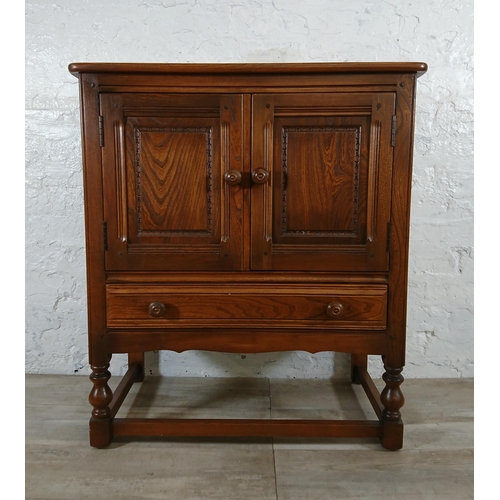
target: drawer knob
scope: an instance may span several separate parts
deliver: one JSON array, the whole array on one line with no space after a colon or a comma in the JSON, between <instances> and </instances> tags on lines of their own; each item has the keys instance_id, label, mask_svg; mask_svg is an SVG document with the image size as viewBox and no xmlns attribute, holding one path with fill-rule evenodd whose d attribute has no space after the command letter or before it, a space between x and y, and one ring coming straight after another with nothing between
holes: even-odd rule
<instances>
[{"instance_id":1,"label":"drawer knob","mask_svg":"<svg viewBox=\"0 0 500 500\"><path fill-rule=\"evenodd\" d=\"M342 304L337 302L331 302L327 307L327 313L330 317L335 318L339 318L343 313L344 309Z\"/></svg>"},{"instance_id":2,"label":"drawer knob","mask_svg":"<svg viewBox=\"0 0 500 500\"><path fill-rule=\"evenodd\" d=\"M253 182L258 184L262 184L266 183L269 179L269 172L262 168L256 170L252 172L252 178Z\"/></svg>"},{"instance_id":3,"label":"drawer knob","mask_svg":"<svg viewBox=\"0 0 500 500\"><path fill-rule=\"evenodd\" d=\"M149 314L154 317L160 317L164 314L165 310L166 309L164 304L160 302L152 302L149 306Z\"/></svg>"},{"instance_id":4,"label":"drawer knob","mask_svg":"<svg viewBox=\"0 0 500 500\"><path fill-rule=\"evenodd\" d=\"M229 185L237 185L241 182L242 176L240 172L236 170L229 170L224 174L224 178L225 182Z\"/></svg>"}]
</instances>

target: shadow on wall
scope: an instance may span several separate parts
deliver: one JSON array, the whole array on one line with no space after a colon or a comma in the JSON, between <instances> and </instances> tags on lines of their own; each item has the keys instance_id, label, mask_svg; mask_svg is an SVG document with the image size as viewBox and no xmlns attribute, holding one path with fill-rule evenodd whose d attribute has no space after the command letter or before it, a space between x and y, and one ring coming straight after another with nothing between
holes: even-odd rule
<instances>
[{"instance_id":1,"label":"shadow on wall","mask_svg":"<svg viewBox=\"0 0 500 500\"><path fill-rule=\"evenodd\" d=\"M331 378L341 379L350 377L350 355L345 353L327 352L312 354L301 351L245 354L225 353L206 351L191 351L187 353L176 353L160 351L145 352L145 370L147 375L157 376L162 375L204 377L240 377L291 378ZM327 372L329 377L324 377Z\"/></svg>"}]
</instances>

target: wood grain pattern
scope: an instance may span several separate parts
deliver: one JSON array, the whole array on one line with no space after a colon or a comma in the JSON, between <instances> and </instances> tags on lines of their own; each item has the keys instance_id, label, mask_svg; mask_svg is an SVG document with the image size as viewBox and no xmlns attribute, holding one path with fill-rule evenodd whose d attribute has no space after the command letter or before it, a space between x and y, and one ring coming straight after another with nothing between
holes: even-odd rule
<instances>
[{"instance_id":1,"label":"wood grain pattern","mask_svg":"<svg viewBox=\"0 0 500 500\"><path fill-rule=\"evenodd\" d=\"M213 228L213 169L212 159L213 153L212 128L178 127L163 127L159 124L155 127L136 127L130 119L129 121L134 130L133 144L135 172L135 189L137 204L137 221L138 237L149 235L162 236L171 236L189 234L194 235L211 235Z\"/></svg>"},{"instance_id":2,"label":"wood grain pattern","mask_svg":"<svg viewBox=\"0 0 500 500\"><path fill-rule=\"evenodd\" d=\"M361 127L334 126L290 127L283 126L282 131L282 207L281 236L356 236L358 228L360 164L361 150L360 152Z\"/></svg>"}]
</instances>

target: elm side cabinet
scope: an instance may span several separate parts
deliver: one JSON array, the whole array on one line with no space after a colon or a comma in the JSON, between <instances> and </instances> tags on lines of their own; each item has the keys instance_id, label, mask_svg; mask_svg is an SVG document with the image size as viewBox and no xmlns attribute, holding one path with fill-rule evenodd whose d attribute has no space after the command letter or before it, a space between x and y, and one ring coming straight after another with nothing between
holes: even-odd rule
<instances>
[{"instance_id":1,"label":"elm side cabinet","mask_svg":"<svg viewBox=\"0 0 500 500\"><path fill-rule=\"evenodd\" d=\"M115 436L313 436L378 438L385 449L396 450L403 446L403 426L400 410L405 401L400 387L405 356L408 238L416 79L428 69L423 63L198 64L72 63L69 68L80 84L85 198L89 356L92 371L90 445L105 448ZM374 420L157 419L115 417L133 383L144 380L144 351L165 349L180 352L193 349L239 353L303 350L308 352L331 351L351 353L352 381L362 385L374 409ZM111 354L128 353L129 369L113 394L108 384ZM379 393L367 370L367 355L379 355L383 358L385 388Z\"/></svg>"}]
</instances>

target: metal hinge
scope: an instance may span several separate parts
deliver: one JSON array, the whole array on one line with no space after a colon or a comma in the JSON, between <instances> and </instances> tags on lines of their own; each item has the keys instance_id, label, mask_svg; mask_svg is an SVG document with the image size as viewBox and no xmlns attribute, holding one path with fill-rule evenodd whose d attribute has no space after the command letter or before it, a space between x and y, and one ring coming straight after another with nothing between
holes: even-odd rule
<instances>
[{"instance_id":1,"label":"metal hinge","mask_svg":"<svg viewBox=\"0 0 500 500\"><path fill-rule=\"evenodd\" d=\"M107 222L105 221L103 221L103 241L104 251L107 251L108 249L108 243L107 226Z\"/></svg>"},{"instance_id":2,"label":"metal hinge","mask_svg":"<svg viewBox=\"0 0 500 500\"><path fill-rule=\"evenodd\" d=\"M390 252L391 238L391 230L392 224L393 223L389 222L387 224L387 235L386 248L386 252Z\"/></svg>"},{"instance_id":3,"label":"metal hinge","mask_svg":"<svg viewBox=\"0 0 500 500\"><path fill-rule=\"evenodd\" d=\"M103 147L104 145L104 138L103 121L103 117L101 114L99 117L99 133L100 143L100 147Z\"/></svg>"},{"instance_id":4,"label":"metal hinge","mask_svg":"<svg viewBox=\"0 0 500 500\"><path fill-rule=\"evenodd\" d=\"M391 146L394 147L395 145L396 127L396 115L393 115L392 120L391 139Z\"/></svg>"}]
</instances>

